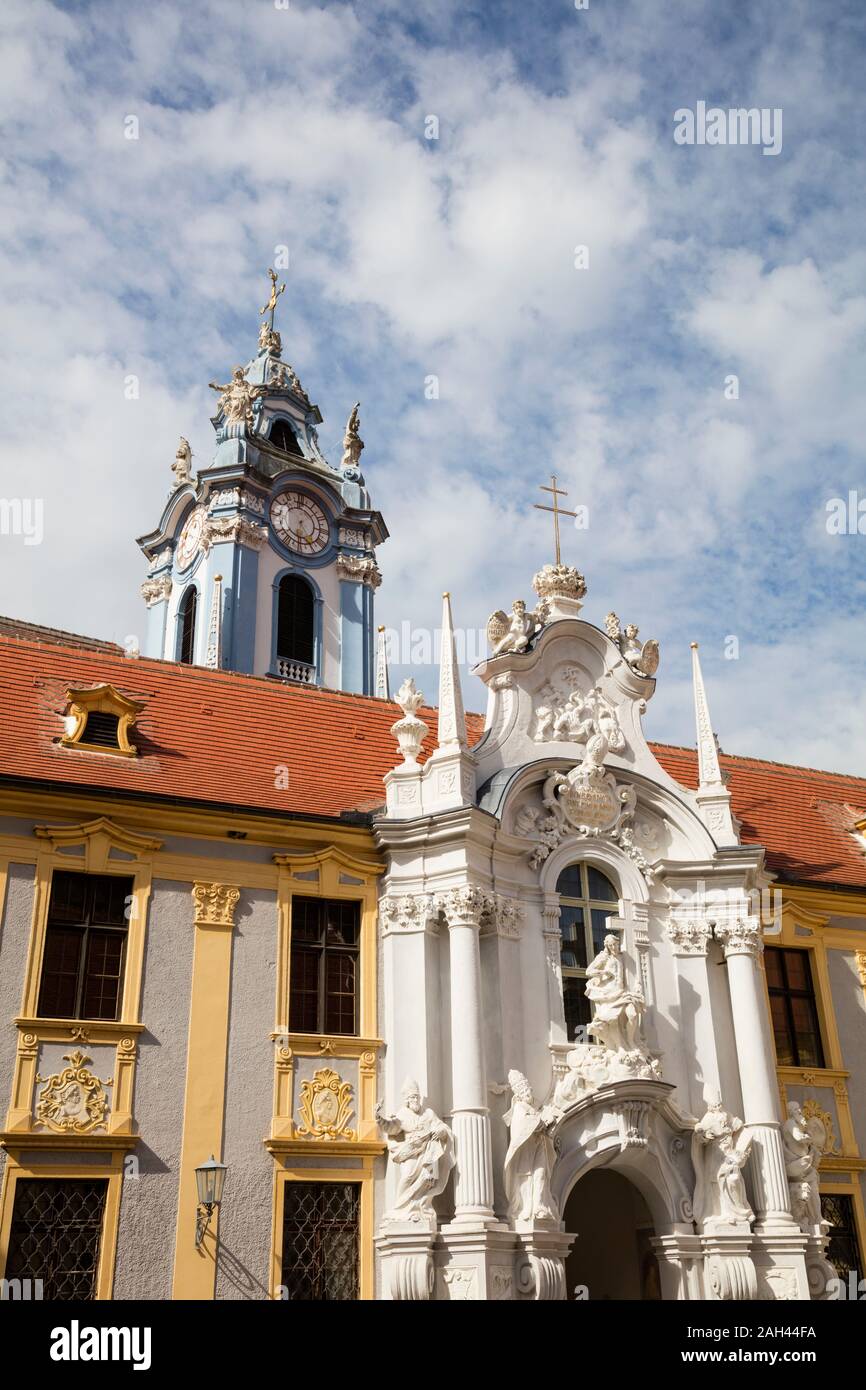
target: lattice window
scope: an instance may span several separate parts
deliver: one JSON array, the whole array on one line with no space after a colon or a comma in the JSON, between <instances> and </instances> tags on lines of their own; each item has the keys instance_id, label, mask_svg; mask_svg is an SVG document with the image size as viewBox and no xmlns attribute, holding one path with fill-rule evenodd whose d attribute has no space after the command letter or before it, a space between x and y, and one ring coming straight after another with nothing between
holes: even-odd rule
<instances>
[{"instance_id":1,"label":"lattice window","mask_svg":"<svg viewBox=\"0 0 866 1390\"><path fill-rule=\"evenodd\" d=\"M360 1184L335 1182L286 1182L285 1187L283 1236L282 1281L289 1299L309 1301L351 1301L359 1298L359 1238Z\"/></svg>"},{"instance_id":2,"label":"lattice window","mask_svg":"<svg viewBox=\"0 0 866 1390\"><path fill-rule=\"evenodd\" d=\"M864 1276L857 1236L852 1198L844 1194L821 1193L821 1206L823 1218L830 1223L829 1241L826 1255L838 1275L846 1284L849 1271L856 1271L858 1280Z\"/></svg>"},{"instance_id":3,"label":"lattice window","mask_svg":"<svg viewBox=\"0 0 866 1390\"><path fill-rule=\"evenodd\" d=\"M48 1300L91 1300L95 1298L101 1234L107 1187L107 1180L19 1179L16 1187L8 1256L4 1278L43 1280L43 1299Z\"/></svg>"}]
</instances>

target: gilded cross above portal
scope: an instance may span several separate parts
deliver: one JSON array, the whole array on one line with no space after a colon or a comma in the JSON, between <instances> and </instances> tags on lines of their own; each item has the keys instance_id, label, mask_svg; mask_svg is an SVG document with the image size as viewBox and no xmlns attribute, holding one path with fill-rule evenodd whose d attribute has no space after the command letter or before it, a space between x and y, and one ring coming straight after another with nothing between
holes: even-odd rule
<instances>
[{"instance_id":1,"label":"gilded cross above portal","mask_svg":"<svg viewBox=\"0 0 866 1390\"><path fill-rule=\"evenodd\" d=\"M277 289L277 275L272 267L268 272L271 282L271 286L270 295L266 305L261 308L260 313L262 316L270 311L270 329L273 330L274 326L274 314L278 298L285 291L286 287L285 282Z\"/></svg>"},{"instance_id":2,"label":"gilded cross above portal","mask_svg":"<svg viewBox=\"0 0 866 1390\"><path fill-rule=\"evenodd\" d=\"M576 517L576 512L560 508L558 504L558 498L568 496L567 490L557 488L557 475L551 475L551 486L540 485L540 489L553 494L553 505L541 504L533 504L536 509L544 510L553 513L555 546L555 562L558 567L561 563L561 556L559 518L563 516Z\"/></svg>"}]
</instances>

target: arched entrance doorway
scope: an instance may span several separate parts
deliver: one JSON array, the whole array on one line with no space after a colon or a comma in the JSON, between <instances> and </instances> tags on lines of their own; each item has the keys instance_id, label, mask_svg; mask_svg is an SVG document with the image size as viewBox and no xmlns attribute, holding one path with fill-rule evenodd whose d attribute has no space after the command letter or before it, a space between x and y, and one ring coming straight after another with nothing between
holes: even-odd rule
<instances>
[{"instance_id":1,"label":"arched entrance doorway","mask_svg":"<svg viewBox=\"0 0 866 1390\"><path fill-rule=\"evenodd\" d=\"M574 1186L566 1203L564 1214L565 1229L577 1237L566 1260L566 1286L568 1299L611 1300L657 1300L661 1298L658 1263L650 1242L655 1232L649 1208L636 1186L620 1173L606 1168L588 1171Z\"/></svg>"}]
</instances>

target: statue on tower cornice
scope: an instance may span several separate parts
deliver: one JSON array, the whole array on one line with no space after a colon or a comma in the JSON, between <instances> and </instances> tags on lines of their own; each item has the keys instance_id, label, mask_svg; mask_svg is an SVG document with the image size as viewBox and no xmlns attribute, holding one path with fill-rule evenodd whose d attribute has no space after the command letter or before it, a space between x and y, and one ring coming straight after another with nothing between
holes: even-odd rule
<instances>
[{"instance_id":1,"label":"statue on tower cornice","mask_svg":"<svg viewBox=\"0 0 866 1390\"><path fill-rule=\"evenodd\" d=\"M175 476L173 485L175 490L192 480L191 471L192 451L188 440L181 436L174 461L170 467Z\"/></svg>"},{"instance_id":2,"label":"statue on tower cornice","mask_svg":"<svg viewBox=\"0 0 866 1390\"><path fill-rule=\"evenodd\" d=\"M365 446L359 435L360 419L359 415L360 401L354 406L347 423L343 441L343 452L341 460L341 468L345 470L358 468L361 453Z\"/></svg>"},{"instance_id":3,"label":"statue on tower cornice","mask_svg":"<svg viewBox=\"0 0 866 1390\"><path fill-rule=\"evenodd\" d=\"M244 423L249 429L254 425L253 402L268 392L265 385L253 385L246 380L243 367L237 365L232 371L232 379L229 383L221 384L209 382L209 388L221 393L218 402L218 410L223 413L226 423L231 424Z\"/></svg>"},{"instance_id":4,"label":"statue on tower cornice","mask_svg":"<svg viewBox=\"0 0 866 1390\"><path fill-rule=\"evenodd\" d=\"M266 322L260 326L258 343L260 351L267 352L270 356L279 357L282 349L280 333L271 327Z\"/></svg>"}]
</instances>

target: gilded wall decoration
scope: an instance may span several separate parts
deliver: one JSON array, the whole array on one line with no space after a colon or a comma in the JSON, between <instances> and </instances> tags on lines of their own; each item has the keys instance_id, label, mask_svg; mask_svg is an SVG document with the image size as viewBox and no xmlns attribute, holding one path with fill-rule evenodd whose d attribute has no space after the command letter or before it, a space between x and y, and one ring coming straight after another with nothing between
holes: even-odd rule
<instances>
[{"instance_id":1,"label":"gilded wall decoration","mask_svg":"<svg viewBox=\"0 0 866 1390\"><path fill-rule=\"evenodd\" d=\"M234 911L240 896L240 891L238 887L214 883L195 883L192 892L195 906L194 917L195 925L212 925L232 927L234 923Z\"/></svg>"},{"instance_id":2,"label":"gilded wall decoration","mask_svg":"<svg viewBox=\"0 0 866 1390\"><path fill-rule=\"evenodd\" d=\"M810 1098L802 1102L801 1107L804 1115L809 1119L815 1118L822 1124L826 1135L826 1141L823 1148L823 1154L827 1156L840 1154L840 1149L834 1132L832 1118L829 1112L822 1108L818 1100L814 1098Z\"/></svg>"},{"instance_id":3,"label":"gilded wall decoration","mask_svg":"<svg viewBox=\"0 0 866 1390\"><path fill-rule=\"evenodd\" d=\"M341 1078L337 1072L330 1068L321 1068L315 1072L312 1079L304 1080L301 1085L300 1111L302 1123L298 1131L298 1135L325 1140L355 1140L355 1132L347 1126L352 1114L352 1085Z\"/></svg>"},{"instance_id":4,"label":"gilded wall decoration","mask_svg":"<svg viewBox=\"0 0 866 1390\"><path fill-rule=\"evenodd\" d=\"M37 1074L36 1082L44 1086L37 1103L35 1119L57 1133L68 1134L86 1134L103 1125L109 1101L104 1088L113 1084L111 1077L103 1082L86 1067L93 1060L78 1048L62 1058L71 1064L61 1072L45 1077Z\"/></svg>"}]
</instances>

